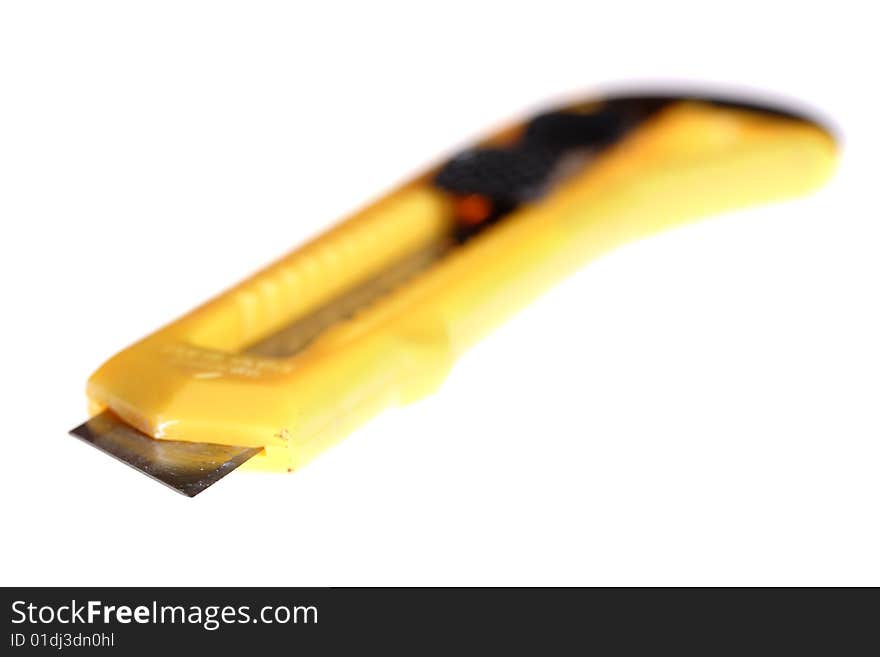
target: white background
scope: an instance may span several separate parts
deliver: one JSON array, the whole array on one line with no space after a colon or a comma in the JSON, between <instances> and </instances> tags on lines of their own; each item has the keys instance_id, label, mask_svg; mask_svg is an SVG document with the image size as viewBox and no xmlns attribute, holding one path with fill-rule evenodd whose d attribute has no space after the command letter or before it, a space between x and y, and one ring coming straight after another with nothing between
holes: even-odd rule
<instances>
[{"instance_id":1,"label":"white background","mask_svg":"<svg viewBox=\"0 0 880 657\"><path fill-rule=\"evenodd\" d=\"M867 3L558 3L229 3L165 2L4 2L0 7L0 207L3 314L0 583L4 584L185 585L498 584L880 584L880 339L880 229L876 27ZM801 100L831 117L845 139L841 167L831 185L809 198L718 218L621 249L566 280L461 360L440 393L411 407L389 411L294 476L236 473L194 500L178 496L65 434L84 418L84 380L106 357L212 295L485 130L547 102L616 84L704 81L732 89L754 88Z\"/></svg>"}]
</instances>

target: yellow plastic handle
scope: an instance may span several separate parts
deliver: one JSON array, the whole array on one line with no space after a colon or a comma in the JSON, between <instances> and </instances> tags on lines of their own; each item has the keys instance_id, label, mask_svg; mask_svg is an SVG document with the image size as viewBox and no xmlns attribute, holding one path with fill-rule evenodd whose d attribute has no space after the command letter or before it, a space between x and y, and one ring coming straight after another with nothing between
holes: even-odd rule
<instances>
[{"instance_id":1,"label":"yellow plastic handle","mask_svg":"<svg viewBox=\"0 0 880 657\"><path fill-rule=\"evenodd\" d=\"M670 104L540 201L520 207L505 219L439 260L434 266L350 318L322 332L308 347L289 357L275 358L249 354L246 347L310 312L420 246L431 243L450 231L452 213L449 198L425 177L408 184L235 287L110 359L88 381L91 413L110 408L129 423L156 438L264 447L248 465L271 469L294 470L386 406L415 399L433 390L443 379L456 357L517 309L584 262L620 244L713 213L804 193L820 185L832 172L837 155L833 140L823 129L807 121L756 111L689 101Z\"/></svg>"}]
</instances>

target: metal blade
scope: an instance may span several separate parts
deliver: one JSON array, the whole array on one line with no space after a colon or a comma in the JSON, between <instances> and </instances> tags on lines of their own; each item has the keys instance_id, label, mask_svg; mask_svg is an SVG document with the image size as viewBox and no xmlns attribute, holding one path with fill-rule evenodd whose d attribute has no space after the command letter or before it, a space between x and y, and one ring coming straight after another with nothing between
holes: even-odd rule
<instances>
[{"instance_id":1,"label":"metal blade","mask_svg":"<svg viewBox=\"0 0 880 657\"><path fill-rule=\"evenodd\" d=\"M156 480L189 497L193 497L222 478L259 452L261 448L155 439L129 426L109 411L105 411L72 430L70 434L79 438Z\"/></svg>"}]
</instances>

